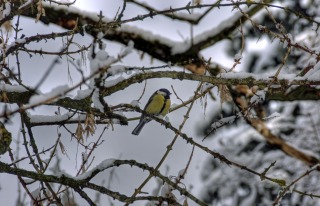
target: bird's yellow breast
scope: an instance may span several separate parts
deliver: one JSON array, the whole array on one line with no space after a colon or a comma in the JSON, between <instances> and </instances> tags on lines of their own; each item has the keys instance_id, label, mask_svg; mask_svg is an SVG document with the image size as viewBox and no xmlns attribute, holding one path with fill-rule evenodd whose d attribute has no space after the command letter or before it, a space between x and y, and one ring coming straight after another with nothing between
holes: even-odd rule
<instances>
[{"instance_id":1,"label":"bird's yellow breast","mask_svg":"<svg viewBox=\"0 0 320 206\"><path fill-rule=\"evenodd\" d=\"M150 114L157 114L155 115L159 114L164 104L165 99L163 95L157 94L155 94L152 98L150 102L145 109L146 112Z\"/></svg>"}]
</instances>

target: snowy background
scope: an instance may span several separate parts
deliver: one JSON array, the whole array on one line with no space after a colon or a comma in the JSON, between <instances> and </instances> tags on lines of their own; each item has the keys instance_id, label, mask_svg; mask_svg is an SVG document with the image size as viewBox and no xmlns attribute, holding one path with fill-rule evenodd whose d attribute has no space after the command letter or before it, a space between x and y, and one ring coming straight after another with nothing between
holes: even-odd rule
<instances>
[{"instance_id":1,"label":"snowy background","mask_svg":"<svg viewBox=\"0 0 320 206\"><path fill-rule=\"evenodd\" d=\"M158 123L153 121L146 125L138 137L130 134L139 121L130 121L128 126L114 125L114 130L110 128L104 132L103 137L104 142L95 151L92 167L109 158L122 159L133 159L154 167L160 160L174 136L173 132L166 129ZM227 146L223 155L228 155L228 149L232 150L233 146L246 142L251 137L249 133L257 134L249 129L249 125L241 125L232 132L227 128L218 132L220 139L208 138L202 143L203 135L197 131L209 122L208 118L220 112L222 107L219 101L209 100L206 109L200 101L196 102L188 120L182 131L192 137L198 142L214 150L219 150L220 143ZM75 176L81 162L81 154L85 152L64 128L56 126L46 127L34 127L34 134L40 150L54 144L57 137L61 132L61 141L65 146L67 155L58 152L61 168L55 168L54 173L60 172ZM134 26L158 35L160 40L169 39L182 46L186 40L190 39L190 25L161 16L157 16L153 19L149 18L142 21L131 22L123 26ZM117 167L110 182L111 171L105 171L93 179L94 183L106 185L110 184L111 189L130 196L150 173L126 166ZM188 191L200 198L206 182L208 186L213 185L209 178L203 178L211 175L202 171L206 166L211 167L209 156L196 148L186 177L183 182ZM81 76L68 62L66 58L62 56L59 64L55 65L45 81L40 85L39 90L44 94L73 85L81 80ZM174 89L182 100L187 100L193 96L199 82L162 79L148 79L145 93L141 101L140 107L143 108L152 93L160 88ZM21 54L20 61L23 68L22 75L26 85L36 86L41 78L47 71L55 58L47 55L33 55L32 59L28 54ZM185 168L193 148L179 137L171 152L160 169L161 173L170 176L177 176L180 170ZM230 7L220 7L203 19L200 24L193 27L194 36L205 34L205 31L216 32L228 23L227 19L236 16L238 12ZM78 0L74 6L90 15L97 15L100 11L108 18L112 19L122 5L122 1ZM222 41L204 50L201 54L205 59L209 59L227 68L231 68L235 61L226 54L231 44L226 41ZM109 105L116 105L120 103L130 103L140 97L144 87L144 83L139 83L131 86L124 91L120 91L105 98ZM11 175L0 174L0 199L6 201L5 205L15 205L18 183ZM23 33L27 36L37 33L47 33L63 31L60 27L52 25L47 26L41 23L34 24L34 19L20 18L20 25L33 25L29 26L23 26ZM140 57L141 53L134 51L124 58L118 65L143 67L163 65L164 63L146 56L142 60ZM267 58L272 55L273 48L278 47L277 42L270 44L269 40L262 37L259 41L254 41L247 45L246 50L259 53L264 53ZM11 147L15 152L20 146L20 157L25 156L21 147L20 120L18 116L14 116L11 124L7 124L7 129L11 131L15 141ZM189 1L180 1L163 0L147 2L159 10L185 6ZM63 41L59 40L27 45L40 49L56 51L61 50ZM176 128L181 123L188 108L183 108L168 114L168 119ZM110 56L116 56L128 46L105 40L106 50ZM45 115L54 116L58 108L46 106L42 106L28 111L30 115ZM148 12L136 6L128 4L123 19L128 19ZM86 46L92 43L92 36L75 35L74 40ZM94 135L88 138L87 142L94 142L99 136L103 129L103 125L99 125ZM116 206L124 204L110 199L105 196L101 196L103 205L111 205L112 201ZM154 179L144 187L143 191L152 191L158 187ZM245 156L241 156L235 161L243 161L254 166L253 160ZM266 166L275 159L282 158L280 153L266 158ZM89 61L82 68L85 75L91 74ZM181 102L172 95L171 100L173 105L177 105ZM2 162L10 162L9 156L5 155L0 157ZM129 117L139 117L138 112L125 113ZM30 168L29 162L25 161L19 165L24 168ZM67 125L68 130L75 131L77 125ZM33 183L31 191L37 191L39 185ZM221 195L229 196L232 191L221 191ZM77 95L76 89L68 94L71 98ZM16 57L10 57L10 63L14 67ZM222 174L218 173L213 175L212 180L219 178ZM236 71L242 71L243 64L236 66ZM273 113L277 112L279 105L275 103ZM289 114L294 105L287 107ZM248 61L244 53L242 62ZM255 160L261 160L262 156L257 155ZM237 140L231 141L234 136L238 136ZM212 89L217 96L217 88ZM221 169L227 172L229 167L225 165L226 169ZM86 205L85 201L81 200L80 204ZM122 77L128 77L128 74L121 74ZM202 1L202 3L213 3L210 1ZM265 64L263 59L257 63ZM193 201L189 201L189 205L194 205ZM195 10L193 15L202 10ZM70 77L67 67L70 66ZM268 126L274 127L271 121ZM141 203L135 203L131 205L141 205ZM177 50L184 49L177 46ZM226 138L225 143L221 137ZM281 172L280 177L285 178ZM93 193L88 192L92 198ZM178 68L172 66L172 70ZM74 58L80 59L79 55Z\"/></svg>"}]
</instances>

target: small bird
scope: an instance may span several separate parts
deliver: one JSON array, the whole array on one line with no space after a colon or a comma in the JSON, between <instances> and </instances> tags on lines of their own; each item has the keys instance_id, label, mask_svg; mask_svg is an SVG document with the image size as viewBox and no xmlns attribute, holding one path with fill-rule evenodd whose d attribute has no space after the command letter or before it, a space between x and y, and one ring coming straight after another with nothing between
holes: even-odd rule
<instances>
[{"instance_id":1,"label":"small bird","mask_svg":"<svg viewBox=\"0 0 320 206\"><path fill-rule=\"evenodd\" d=\"M165 116L169 111L171 103L170 98L170 94L169 90L163 88L158 90L150 97L144 109L144 111L148 114L156 116L161 115L161 116ZM150 122L153 119L149 117L143 114L142 113L139 124L136 127L132 132L133 135L139 135L139 134L146 123Z\"/></svg>"}]
</instances>

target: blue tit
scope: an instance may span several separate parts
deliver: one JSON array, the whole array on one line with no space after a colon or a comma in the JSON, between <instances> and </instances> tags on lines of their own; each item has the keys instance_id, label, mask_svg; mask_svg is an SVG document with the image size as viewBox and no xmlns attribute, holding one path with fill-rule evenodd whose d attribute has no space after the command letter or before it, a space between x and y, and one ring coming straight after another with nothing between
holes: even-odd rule
<instances>
[{"instance_id":1,"label":"blue tit","mask_svg":"<svg viewBox=\"0 0 320 206\"><path fill-rule=\"evenodd\" d=\"M156 116L161 115L161 116L165 116L169 111L171 103L170 99L170 95L171 93L166 89L163 88L158 90L150 97L144 109L144 111L148 114ZM142 113L139 124L136 127L132 132L132 134L136 135L140 135L139 134L146 123L150 122L153 119L149 117L143 114Z\"/></svg>"}]
</instances>

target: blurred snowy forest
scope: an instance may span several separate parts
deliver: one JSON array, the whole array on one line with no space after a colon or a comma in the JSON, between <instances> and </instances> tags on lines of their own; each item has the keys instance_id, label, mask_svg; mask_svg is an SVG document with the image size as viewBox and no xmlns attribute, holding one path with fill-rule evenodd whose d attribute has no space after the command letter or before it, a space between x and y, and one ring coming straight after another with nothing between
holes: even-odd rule
<instances>
[{"instance_id":1,"label":"blurred snowy forest","mask_svg":"<svg viewBox=\"0 0 320 206\"><path fill-rule=\"evenodd\" d=\"M119 1L77 0L2 0L0 9L1 21L0 80L0 198L4 205L220 205L240 206L257 205L320 205L319 179L320 131L320 65L319 33L320 17L320 0L277 1L273 0L233 0L153 1L125 0ZM131 134L150 95L159 88L170 89L172 103L170 111L166 118L153 117L138 137Z\"/></svg>"}]
</instances>

